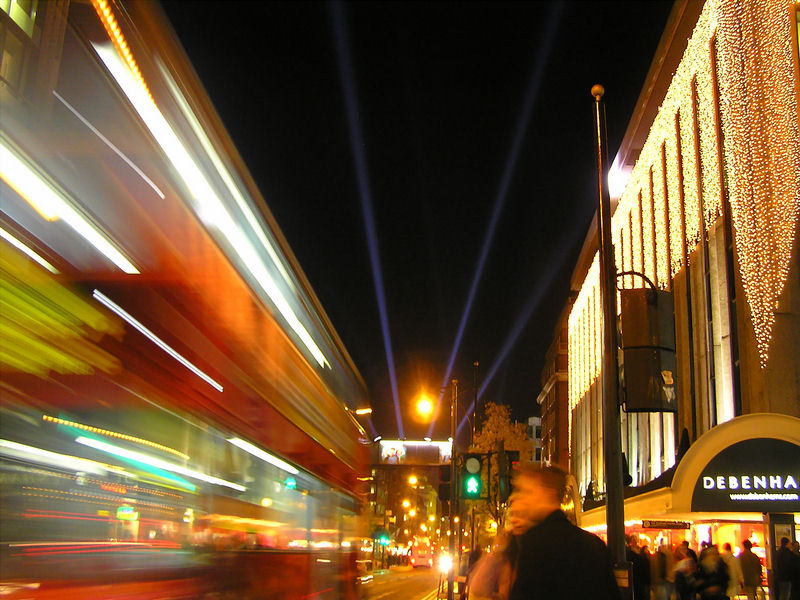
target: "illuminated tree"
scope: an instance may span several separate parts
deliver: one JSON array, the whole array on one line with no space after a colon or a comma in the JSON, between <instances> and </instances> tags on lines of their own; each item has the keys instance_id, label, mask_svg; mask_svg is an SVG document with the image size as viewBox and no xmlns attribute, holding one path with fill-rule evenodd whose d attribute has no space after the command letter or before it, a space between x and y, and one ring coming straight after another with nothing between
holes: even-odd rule
<instances>
[{"instance_id":1,"label":"illuminated tree","mask_svg":"<svg viewBox=\"0 0 800 600\"><path fill-rule=\"evenodd\" d=\"M487 402L484 412L485 416L468 451L490 454L490 459L486 462L488 469L484 481L488 482L488 498L467 502L465 508L475 509L476 519L480 525L476 527L476 535L492 536L495 531L488 525L493 521L502 525L507 506L499 500L499 489L500 485L498 455L501 449L506 452L519 451L519 462L530 462L532 454L532 444L527 435L527 424L512 421L510 408L505 405ZM481 545L485 540L478 540Z\"/></svg>"}]
</instances>

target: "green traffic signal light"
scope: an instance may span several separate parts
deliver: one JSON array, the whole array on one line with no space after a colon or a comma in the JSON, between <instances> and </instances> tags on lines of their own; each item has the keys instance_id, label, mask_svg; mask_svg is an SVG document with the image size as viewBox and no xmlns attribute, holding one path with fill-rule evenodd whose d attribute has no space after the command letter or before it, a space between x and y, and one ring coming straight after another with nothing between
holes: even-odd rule
<instances>
[{"instance_id":1,"label":"green traffic signal light","mask_svg":"<svg viewBox=\"0 0 800 600\"><path fill-rule=\"evenodd\" d=\"M479 497L482 489L482 481L480 475L475 474L465 476L463 483L463 493L465 498L475 498Z\"/></svg>"},{"instance_id":2,"label":"green traffic signal light","mask_svg":"<svg viewBox=\"0 0 800 600\"><path fill-rule=\"evenodd\" d=\"M461 475L461 494L464 499L473 499L480 498L483 485L481 474L483 469L484 455L476 453L473 453L464 455L462 464L463 468Z\"/></svg>"}]
</instances>

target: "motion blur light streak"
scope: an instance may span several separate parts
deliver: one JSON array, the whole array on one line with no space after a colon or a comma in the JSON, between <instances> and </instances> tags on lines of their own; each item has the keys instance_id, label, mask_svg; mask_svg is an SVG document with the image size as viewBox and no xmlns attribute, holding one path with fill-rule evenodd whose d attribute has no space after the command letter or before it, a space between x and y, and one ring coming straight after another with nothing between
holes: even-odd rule
<instances>
[{"instance_id":1,"label":"motion blur light streak","mask_svg":"<svg viewBox=\"0 0 800 600\"><path fill-rule=\"evenodd\" d=\"M54 221L60 218L60 208L63 203L54 190L43 181L34 170L19 158L16 152L7 145L5 139L0 136L0 177L26 201L44 219L48 221Z\"/></svg>"},{"instance_id":2,"label":"motion blur light streak","mask_svg":"<svg viewBox=\"0 0 800 600\"><path fill-rule=\"evenodd\" d=\"M190 460L189 456L177 450L145 439L96 427L87 425L64 419L43 415L42 420L54 423L88 431L98 434L117 438L135 443L149 446L175 455L185 460Z\"/></svg>"},{"instance_id":3,"label":"motion blur light streak","mask_svg":"<svg viewBox=\"0 0 800 600\"><path fill-rule=\"evenodd\" d=\"M441 384L437 407L437 414L444 393L448 386L453 367L473 304L476 292L484 270L489 251L491 247L501 212L505 203L508 188L518 160L542 78L544 74L554 42L563 7L561 2L556 2L552 7L544 28L545 34L540 44L534 68L526 91L522 113L517 124L510 152L493 207L491 219L481 249L475 272L446 371ZM427 436L432 435L435 422L429 425ZM502 355L507 354L507 349Z\"/></svg>"},{"instance_id":4,"label":"motion blur light streak","mask_svg":"<svg viewBox=\"0 0 800 600\"><path fill-rule=\"evenodd\" d=\"M193 132L207 154L225 185L253 231L267 252L275 267L279 271L287 285L294 291L295 285L280 259L273 245L267 237L262 226L258 221L250 206L243 196L215 149L206 132L203 128L167 69L159 59L158 66L174 99L177 103L184 117L191 126Z\"/></svg>"},{"instance_id":5,"label":"motion blur light streak","mask_svg":"<svg viewBox=\"0 0 800 600\"><path fill-rule=\"evenodd\" d=\"M4 229L0 227L0 236L16 248L25 254L40 265L55 275L60 273L55 267L42 257Z\"/></svg>"},{"instance_id":6,"label":"motion blur light streak","mask_svg":"<svg viewBox=\"0 0 800 600\"><path fill-rule=\"evenodd\" d=\"M115 48L124 61L139 85L143 88L147 95L152 101L152 97L135 60L133 57L126 40L120 29L117 21L106 0L91 0L93 6Z\"/></svg>"},{"instance_id":7,"label":"motion blur light streak","mask_svg":"<svg viewBox=\"0 0 800 600\"><path fill-rule=\"evenodd\" d=\"M254 456L287 472L294 474L298 474L299 470L290 464L261 449L246 441L239 438L229 438L227 441Z\"/></svg>"},{"instance_id":8,"label":"motion blur light streak","mask_svg":"<svg viewBox=\"0 0 800 600\"><path fill-rule=\"evenodd\" d=\"M399 437L405 437L399 400L395 367L381 267L378 243L366 159L362 150L362 141L363 137L356 94L356 87L342 3L337 1L330 4L333 31L336 45L338 63L345 100L351 145L354 159L366 234L384 344Z\"/></svg>"},{"instance_id":9,"label":"motion blur light streak","mask_svg":"<svg viewBox=\"0 0 800 600\"><path fill-rule=\"evenodd\" d=\"M151 179L129 158L96 128L79 112L70 104L57 92L53 90L53 95L88 128L113 151L152 188L161 199L165 199L165 195Z\"/></svg>"},{"instance_id":10,"label":"motion blur light streak","mask_svg":"<svg viewBox=\"0 0 800 600\"><path fill-rule=\"evenodd\" d=\"M0 455L18 459L28 460L36 463L58 468L85 472L97 475L102 475L108 472L130 476L132 475L121 469L95 461L74 456L54 452L8 440L0 439Z\"/></svg>"},{"instance_id":11,"label":"motion blur light streak","mask_svg":"<svg viewBox=\"0 0 800 600\"><path fill-rule=\"evenodd\" d=\"M91 224L49 185L11 148L4 137L0 135L0 177L40 214L45 220L52 221L60 218L124 272L130 274L139 274L138 269Z\"/></svg>"},{"instance_id":12,"label":"motion blur light streak","mask_svg":"<svg viewBox=\"0 0 800 600\"><path fill-rule=\"evenodd\" d=\"M138 462L161 469L213 484L227 487L242 492L246 491L247 488L238 484L170 463L160 459L135 451L128 450L112 444L97 440L80 436L75 441L75 442L119 457Z\"/></svg>"},{"instance_id":13,"label":"motion blur light streak","mask_svg":"<svg viewBox=\"0 0 800 600\"><path fill-rule=\"evenodd\" d=\"M254 278L321 367L329 364L323 353L298 318L274 281L258 253L230 214L161 112L155 104L147 90L132 74L128 68L106 44L92 44L99 57L117 83L179 174L195 201L195 210L204 222L216 228L226 239Z\"/></svg>"},{"instance_id":14,"label":"motion blur light streak","mask_svg":"<svg viewBox=\"0 0 800 600\"><path fill-rule=\"evenodd\" d=\"M136 319L102 293L95 289L93 292L93 297L128 322L154 343L160 348L184 366L220 392L223 392L223 386L217 382L185 358L162 340Z\"/></svg>"}]
</instances>

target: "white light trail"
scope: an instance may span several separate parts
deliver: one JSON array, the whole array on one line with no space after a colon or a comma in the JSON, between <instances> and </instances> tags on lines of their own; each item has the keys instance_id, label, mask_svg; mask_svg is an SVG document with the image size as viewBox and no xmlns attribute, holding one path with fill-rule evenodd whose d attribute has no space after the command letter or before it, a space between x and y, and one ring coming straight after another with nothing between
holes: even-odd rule
<instances>
[{"instance_id":1,"label":"white light trail","mask_svg":"<svg viewBox=\"0 0 800 600\"><path fill-rule=\"evenodd\" d=\"M4 139L0 138L0 176L45 219L51 221L60 218L124 272L130 274L139 274L138 269L116 248L65 199L49 185L8 145Z\"/></svg>"},{"instance_id":2,"label":"white light trail","mask_svg":"<svg viewBox=\"0 0 800 600\"><path fill-rule=\"evenodd\" d=\"M116 146L109 140L78 111L53 89L53 95L101 140L113 151L152 188L161 199L165 199L165 195L151 179L129 158Z\"/></svg>"},{"instance_id":3,"label":"white light trail","mask_svg":"<svg viewBox=\"0 0 800 600\"><path fill-rule=\"evenodd\" d=\"M0 237L4 239L19 250L53 274L59 274L59 271L50 263L33 250L26 245L4 229L0 227Z\"/></svg>"},{"instance_id":4,"label":"white light trail","mask_svg":"<svg viewBox=\"0 0 800 600\"><path fill-rule=\"evenodd\" d=\"M95 461L74 456L50 451L0 438L0 455L16 459L21 459L56 468L73 470L77 472L84 472L96 475L103 475L109 472L133 477L133 475L118 468Z\"/></svg>"},{"instance_id":5,"label":"white light trail","mask_svg":"<svg viewBox=\"0 0 800 600\"><path fill-rule=\"evenodd\" d=\"M165 352L177 361L220 392L223 392L223 386L205 373L175 350L126 311L103 294L96 288L93 292L93 297L114 312L139 331Z\"/></svg>"},{"instance_id":6,"label":"white light trail","mask_svg":"<svg viewBox=\"0 0 800 600\"><path fill-rule=\"evenodd\" d=\"M230 438L227 441L256 457L283 470L292 474L298 474L299 470L290 464L284 461L248 442L239 438Z\"/></svg>"},{"instance_id":7,"label":"white light trail","mask_svg":"<svg viewBox=\"0 0 800 600\"><path fill-rule=\"evenodd\" d=\"M298 318L268 271L259 254L239 227L176 134L150 97L145 88L136 81L129 69L119 58L113 48L106 44L92 44L96 52L173 165L196 202L195 208L203 222L212 223L228 241L243 263L289 325L322 368L329 364L323 353Z\"/></svg>"},{"instance_id":8,"label":"white light trail","mask_svg":"<svg viewBox=\"0 0 800 600\"><path fill-rule=\"evenodd\" d=\"M153 467L209 483L227 487L241 492L245 492L247 488L238 484L183 467L143 453L126 449L103 441L80 436L74 442L123 458L143 463Z\"/></svg>"}]
</instances>

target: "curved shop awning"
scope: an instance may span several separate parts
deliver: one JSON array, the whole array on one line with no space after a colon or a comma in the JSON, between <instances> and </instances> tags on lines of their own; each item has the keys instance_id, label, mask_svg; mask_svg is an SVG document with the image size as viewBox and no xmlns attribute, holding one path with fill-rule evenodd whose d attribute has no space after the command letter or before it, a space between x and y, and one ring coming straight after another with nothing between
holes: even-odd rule
<instances>
[{"instance_id":1,"label":"curved shop awning","mask_svg":"<svg viewBox=\"0 0 800 600\"><path fill-rule=\"evenodd\" d=\"M671 485L626 497L624 510L625 522L652 519L673 521L734 520L761 521L763 512L800 512L800 418L772 413L756 413L735 418L708 431L692 444L675 470ZM583 528L602 528L605 524L605 505L582 513L580 523Z\"/></svg>"},{"instance_id":2,"label":"curved shop awning","mask_svg":"<svg viewBox=\"0 0 800 600\"><path fill-rule=\"evenodd\" d=\"M786 415L770 413L756 413L739 417L716 427L699 438L689 449L676 470L672 485L672 512L800 512L800 419Z\"/></svg>"}]
</instances>

